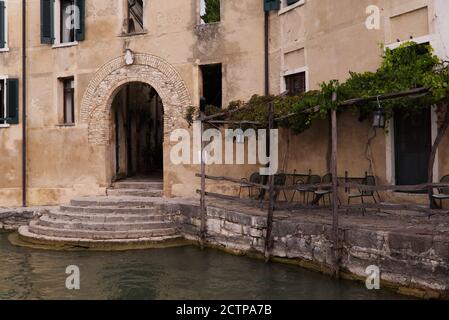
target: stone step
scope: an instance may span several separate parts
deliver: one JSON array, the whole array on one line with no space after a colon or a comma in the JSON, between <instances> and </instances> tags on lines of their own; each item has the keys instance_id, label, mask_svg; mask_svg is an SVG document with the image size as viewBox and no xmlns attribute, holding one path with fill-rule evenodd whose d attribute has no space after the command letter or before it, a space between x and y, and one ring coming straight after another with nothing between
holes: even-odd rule
<instances>
[{"instance_id":1,"label":"stone step","mask_svg":"<svg viewBox=\"0 0 449 320\"><path fill-rule=\"evenodd\" d=\"M131 230L135 231L140 230L155 230L166 229L174 227L172 222L157 221L143 222L100 222L86 221L78 220L70 221L59 219L55 219L49 216L44 215L37 221L36 225L52 228L66 230L112 231L126 231Z\"/></svg>"},{"instance_id":2,"label":"stone step","mask_svg":"<svg viewBox=\"0 0 449 320\"><path fill-rule=\"evenodd\" d=\"M120 231L99 231L75 229L62 229L43 226L38 224L38 221L32 221L29 226L28 230L32 233L52 237L86 239L96 240L131 239L149 238L170 236L174 236L178 234L178 230L175 228L153 229L147 230L148 229Z\"/></svg>"},{"instance_id":3,"label":"stone step","mask_svg":"<svg viewBox=\"0 0 449 320\"><path fill-rule=\"evenodd\" d=\"M118 181L120 182L115 182L112 187L112 188L117 189L137 189L152 190L150 189L162 190L163 188L163 182L151 182L131 181Z\"/></svg>"},{"instance_id":4,"label":"stone step","mask_svg":"<svg viewBox=\"0 0 449 320\"><path fill-rule=\"evenodd\" d=\"M151 214L141 213L143 214L135 213L122 214L106 213L85 213L58 211L48 211L46 215L52 219L56 219L66 221L79 221L104 223L123 222L137 223L138 222L174 221L176 216L177 215L171 214Z\"/></svg>"},{"instance_id":5,"label":"stone step","mask_svg":"<svg viewBox=\"0 0 449 320\"><path fill-rule=\"evenodd\" d=\"M164 212L163 207L159 205L152 204L151 206L139 208L137 207L122 207L110 206L112 207L104 206L90 206L86 207L78 206L64 205L60 207L60 212L73 213L78 213L101 214L111 214L132 215L136 214L140 215L142 214L149 215L160 214Z\"/></svg>"},{"instance_id":6,"label":"stone step","mask_svg":"<svg viewBox=\"0 0 449 320\"><path fill-rule=\"evenodd\" d=\"M101 197L100 196L96 197L84 197L76 198L71 200L70 205L74 207L107 207L130 208L149 208L153 207L156 203L162 203L161 198L153 198L131 197L121 197L105 196Z\"/></svg>"},{"instance_id":7,"label":"stone step","mask_svg":"<svg viewBox=\"0 0 449 320\"><path fill-rule=\"evenodd\" d=\"M108 189L107 191L107 195L110 196L123 196L144 197L162 197L163 195L163 191L161 190L153 189L155 190L143 189Z\"/></svg>"},{"instance_id":8,"label":"stone step","mask_svg":"<svg viewBox=\"0 0 449 320\"><path fill-rule=\"evenodd\" d=\"M145 238L127 239L102 239L98 240L85 238L86 239L53 236L43 235L34 233L29 230L29 226L23 226L18 229L19 238L23 241L31 244L48 246L53 247L58 246L65 249L80 249L78 248L94 250L127 250L134 249L157 248L184 245L184 242L182 236L177 234L175 235Z\"/></svg>"}]
</instances>

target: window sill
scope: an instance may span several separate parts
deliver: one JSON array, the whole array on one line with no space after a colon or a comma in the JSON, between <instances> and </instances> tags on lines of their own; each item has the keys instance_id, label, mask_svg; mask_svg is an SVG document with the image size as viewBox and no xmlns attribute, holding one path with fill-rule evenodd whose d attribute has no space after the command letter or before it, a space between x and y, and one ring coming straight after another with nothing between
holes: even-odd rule
<instances>
[{"instance_id":1,"label":"window sill","mask_svg":"<svg viewBox=\"0 0 449 320\"><path fill-rule=\"evenodd\" d=\"M278 15L281 15L286 13L296 8L305 4L305 0L301 0L296 3L286 7L282 8L278 13Z\"/></svg>"},{"instance_id":2,"label":"window sill","mask_svg":"<svg viewBox=\"0 0 449 320\"><path fill-rule=\"evenodd\" d=\"M0 48L0 53L3 52L8 52L11 50L7 47L5 48Z\"/></svg>"},{"instance_id":3,"label":"window sill","mask_svg":"<svg viewBox=\"0 0 449 320\"><path fill-rule=\"evenodd\" d=\"M77 125L74 123L68 123L64 124L57 124L56 127L64 128L67 127L74 127Z\"/></svg>"},{"instance_id":4,"label":"window sill","mask_svg":"<svg viewBox=\"0 0 449 320\"><path fill-rule=\"evenodd\" d=\"M1 124L0 122L0 129L5 128L9 128L10 126L10 124Z\"/></svg>"},{"instance_id":5,"label":"window sill","mask_svg":"<svg viewBox=\"0 0 449 320\"><path fill-rule=\"evenodd\" d=\"M123 33L118 36L120 37L132 37L146 35L148 34L148 31L146 30L143 31L130 33Z\"/></svg>"},{"instance_id":6,"label":"window sill","mask_svg":"<svg viewBox=\"0 0 449 320\"><path fill-rule=\"evenodd\" d=\"M77 40L76 42L62 43L57 44L53 44L52 47L53 49L69 47L77 46L78 44Z\"/></svg>"}]
</instances>

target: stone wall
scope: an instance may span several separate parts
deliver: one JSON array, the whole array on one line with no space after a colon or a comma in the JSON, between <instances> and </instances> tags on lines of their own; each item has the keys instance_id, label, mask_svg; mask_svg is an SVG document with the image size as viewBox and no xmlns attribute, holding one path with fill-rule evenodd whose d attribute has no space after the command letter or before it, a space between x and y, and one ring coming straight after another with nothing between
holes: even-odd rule
<instances>
[{"instance_id":1,"label":"stone wall","mask_svg":"<svg viewBox=\"0 0 449 320\"><path fill-rule=\"evenodd\" d=\"M0 229L9 230L11 231L16 230L21 226L26 225L37 215L39 214L39 208L13 208L15 209L7 208L0 208Z\"/></svg>"},{"instance_id":2,"label":"stone wall","mask_svg":"<svg viewBox=\"0 0 449 320\"><path fill-rule=\"evenodd\" d=\"M424 298L449 298L449 239L447 235L448 221L447 216L430 222L420 216L422 223L417 223L412 217L392 218L386 219L382 217L372 218L354 215L342 217L340 236L342 244L341 259L342 278L365 281L367 267L373 265L378 266L381 272L381 288L389 288L399 293ZM294 215L277 212L273 230L274 246L271 260L279 262L293 264L329 275L332 264L331 220L327 212L312 211ZM211 205L207 207L207 246L235 254L259 258L263 258L266 232L266 216L263 211L234 208ZM179 228L186 239L195 242L199 242L200 218L199 205L195 202L176 199L171 199L160 202L162 212L178 214ZM39 214L39 210L31 208L14 210L0 209L0 229L14 230L27 223Z\"/></svg>"},{"instance_id":3,"label":"stone wall","mask_svg":"<svg viewBox=\"0 0 449 320\"><path fill-rule=\"evenodd\" d=\"M449 298L449 241L448 237L403 232L385 231L380 227L376 229L365 228L362 224L349 226L343 226L340 236L343 244L341 259L342 276L349 279L365 281L367 276L365 272L367 267L373 265L378 266L381 271L382 286L404 294L427 298ZM329 274L332 263L331 224L305 219L283 219L274 222L273 232L275 241L272 254L274 261L296 264L306 268ZM233 253L263 257L266 229L266 219L264 215L256 216L211 206L207 207L207 245ZM198 234L200 223L199 207L181 208L183 230L188 239L198 241Z\"/></svg>"}]
</instances>

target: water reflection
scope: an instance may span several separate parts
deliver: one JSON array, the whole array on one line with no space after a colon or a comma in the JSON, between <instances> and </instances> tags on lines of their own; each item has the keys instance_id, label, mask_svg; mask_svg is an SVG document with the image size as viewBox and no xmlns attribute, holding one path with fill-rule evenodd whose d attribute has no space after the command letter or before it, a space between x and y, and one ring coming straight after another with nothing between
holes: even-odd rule
<instances>
[{"instance_id":1,"label":"water reflection","mask_svg":"<svg viewBox=\"0 0 449 320\"><path fill-rule=\"evenodd\" d=\"M401 297L388 292L368 292L362 284L345 281L334 281L326 276L304 270L297 267L277 264L265 264L259 261L234 256L211 250L202 251L194 247L173 248L169 249L104 253L98 252L65 252L36 250L12 246L7 239L7 233L0 233L0 299L396 299ZM68 265L78 265L81 271L81 291L70 291L65 288L66 275L65 270Z\"/></svg>"}]
</instances>

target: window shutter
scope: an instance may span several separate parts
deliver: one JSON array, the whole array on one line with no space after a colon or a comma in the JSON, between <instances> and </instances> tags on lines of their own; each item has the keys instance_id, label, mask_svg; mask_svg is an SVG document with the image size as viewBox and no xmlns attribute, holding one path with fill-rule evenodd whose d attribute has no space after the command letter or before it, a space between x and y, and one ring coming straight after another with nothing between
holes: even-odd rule
<instances>
[{"instance_id":1,"label":"window shutter","mask_svg":"<svg viewBox=\"0 0 449 320\"><path fill-rule=\"evenodd\" d=\"M5 11L5 5L4 1L0 1L0 48L5 48L6 45L5 40L6 36L5 32L6 28Z\"/></svg>"},{"instance_id":2,"label":"window shutter","mask_svg":"<svg viewBox=\"0 0 449 320\"><path fill-rule=\"evenodd\" d=\"M76 0L76 2L75 3L79 10L79 28L75 30L76 32L76 41L81 41L85 40L85 0Z\"/></svg>"},{"instance_id":3,"label":"window shutter","mask_svg":"<svg viewBox=\"0 0 449 320\"><path fill-rule=\"evenodd\" d=\"M54 0L41 0L41 44L54 44Z\"/></svg>"},{"instance_id":4,"label":"window shutter","mask_svg":"<svg viewBox=\"0 0 449 320\"><path fill-rule=\"evenodd\" d=\"M7 79L6 84L7 106L7 124L18 124L19 120L19 79Z\"/></svg>"},{"instance_id":5,"label":"window shutter","mask_svg":"<svg viewBox=\"0 0 449 320\"><path fill-rule=\"evenodd\" d=\"M264 0L264 10L267 11L275 11L280 9L280 0Z\"/></svg>"}]
</instances>

